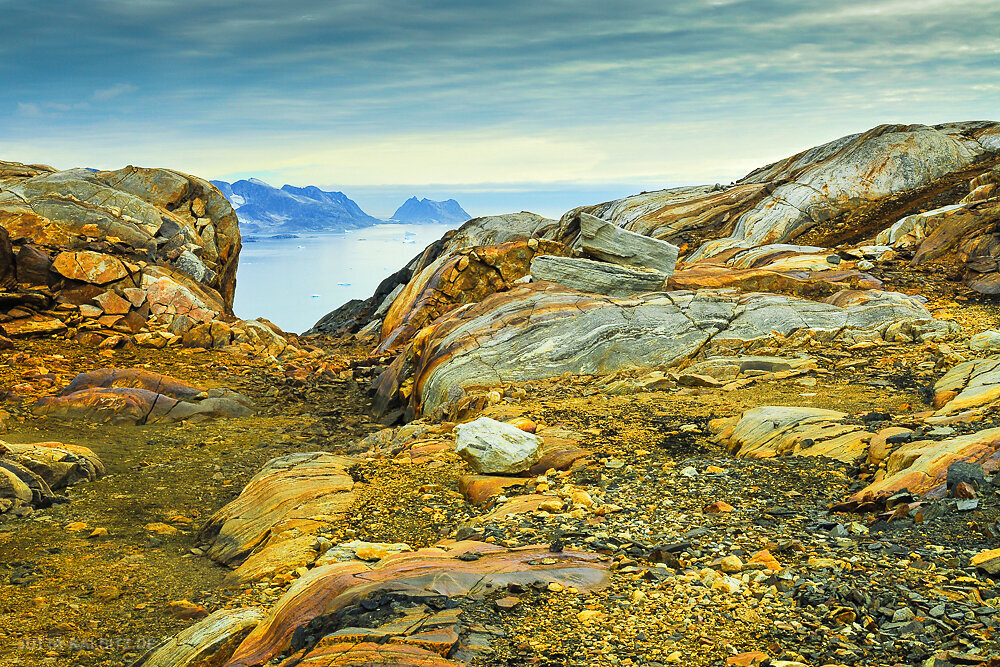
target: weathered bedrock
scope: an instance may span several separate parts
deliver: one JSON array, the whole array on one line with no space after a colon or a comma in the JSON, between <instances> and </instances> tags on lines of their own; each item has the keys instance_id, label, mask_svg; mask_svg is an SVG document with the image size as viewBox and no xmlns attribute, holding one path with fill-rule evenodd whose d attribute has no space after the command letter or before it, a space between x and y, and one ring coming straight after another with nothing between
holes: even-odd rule
<instances>
[{"instance_id":1,"label":"weathered bedrock","mask_svg":"<svg viewBox=\"0 0 1000 667\"><path fill-rule=\"evenodd\" d=\"M887 337L902 342L940 337L953 329L950 323L936 321L917 300L900 294L874 291L858 293L848 307L770 294L744 294L684 291L647 294L626 300L590 295L546 282L520 286L454 312L422 330L379 379L376 407L384 411L407 394L411 414L428 413L461 398L465 388L575 374L608 374L627 368L643 368L674 365L709 349L734 348L775 335L808 334L824 340L862 340Z\"/></svg>"},{"instance_id":2,"label":"weathered bedrock","mask_svg":"<svg viewBox=\"0 0 1000 667\"><path fill-rule=\"evenodd\" d=\"M731 248L745 248L790 241L815 225L843 214L863 203L924 186L938 178L966 168L985 155L1000 152L1000 125L992 122L962 122L935 126L913 125L882 125L863 133L849 135L758 169L729 186L713 185L677 188L645 193L568 212L561 221L564 233L574 230L581 212L592 214L623 228L680 245L685 262L711 257Z\"/></svg>"},{"instance_id":3,"label":"weathered bedrock","mask_svg":"<svg viewBox=\"0 0 1000 667\"><path fill-rule=\"evenodd\" d=\"M79 419L116 424L147 424L243 416L250 413L252 405L249 399L234 391L223 388L205 390L171 377L139 369L116 369L106 368L78 375L59 395L40 398L34 407L35 414L71 420Z\"/></svg>"},{"instance_id":4,"label":"weathered bedrock","mask_svg":"<svg viewBox=\"0 0 1000 667\"><path fill-rule=\"evenodd\" d=\"M85 285L113 285L126 280L130 287L146 289L156 281L166 279L209 299L209 306L218 308L218 313L231 313L240 242L237 218L228 202L215 187L200 178L165 169L149 169L129 166L119 170L96 172L85 169L55 170L50 167L0 162L0 225L6 229L17 246L17 279L28 286L79 291ZM146 267L158 267L161 273L146 275ZM47 271L39 270L47 257L51 262ZM28 248L21 271L21 252Z\"/></svg>"}]
</instances>

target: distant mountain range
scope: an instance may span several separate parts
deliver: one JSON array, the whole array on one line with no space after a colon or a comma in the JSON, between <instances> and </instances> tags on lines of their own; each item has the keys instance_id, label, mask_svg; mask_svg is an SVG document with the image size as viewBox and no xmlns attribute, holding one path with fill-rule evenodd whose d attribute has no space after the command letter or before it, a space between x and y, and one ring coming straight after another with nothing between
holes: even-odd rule
<instances>
[{"instance_id":1,"label":"distant mountain range","mask_svg":"<svg viewBox=\"0 0 1000 667\"><path fill-rule=\"evenodd\" d=\"M414 196L403 203L397 210L391 218L397 221L408 223L464 223L472 217L453 198L445 201L433 201L426 198L419 200Z\"/></svg>"},{"instance_id":2,"label":"distant mountain range","mask_svg":"<svg viewBox=\"0 0 1000 667\"><path fill-rule=\"evenodd\" d=\"M304 232L341 231L366 227L383 221L365 213L358 204L341 192L325 191L315 186L299 187L288 185L276 188L259 179L251 178L231 183L219 180L211 181L231 203L237 214L243 234L277 235ZM410 197L396 212L390 221L409 223L463 223L471 218L454 199L440 202Z\"/></svg>"},{"instance_id":3,"label":"distant mountain range","mask_svg":"<svg viewBox=\"0 0 1000 667\"><path fill-rule=\"evenodd\" d=\"M382 222L365 213L356 203L341 192L328 192L312 186L302 188L286 185L279 189L255 178L230 183L223 181L211 181L234 206L243 233L258 234L327 231L340 231L364 227Z\"/></svg>"}]
</instances>

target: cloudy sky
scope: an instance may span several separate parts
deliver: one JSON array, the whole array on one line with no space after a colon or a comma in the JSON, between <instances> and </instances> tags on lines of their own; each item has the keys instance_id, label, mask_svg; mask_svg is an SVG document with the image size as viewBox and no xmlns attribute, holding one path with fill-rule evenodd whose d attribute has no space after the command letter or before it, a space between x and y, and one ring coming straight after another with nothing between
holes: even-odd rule
<instances>
[{"instance_id":1,"label":"cloudy sky","mask_svg":"<svg viewBox=\"0 0 1000 667\"><path fill-rule=\"evenodd\" d=\"M349 1L165 0L0 0L2 92L0 96L0 159L106 169L132 164L167 166L211 178L259 177L274 184L319 185L344 190L374 215L388 215L407 195L456 196L473 215L525 209L556 215L568 207L631 192L682 183L731 181L758 165L809 146L885 122L927 123L1000 117L1000 4L995 0L603 0Z\"/></svg>"}]
</instances>

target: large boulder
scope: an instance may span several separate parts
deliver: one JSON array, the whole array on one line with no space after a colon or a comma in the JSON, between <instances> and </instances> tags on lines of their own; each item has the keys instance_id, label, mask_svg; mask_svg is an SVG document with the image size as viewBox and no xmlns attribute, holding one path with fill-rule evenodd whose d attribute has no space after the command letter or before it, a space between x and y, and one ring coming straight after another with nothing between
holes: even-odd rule
<instances>
[{"instance_id":1,"label":"large boulder","mask_svg":"<svg viewBox=\"0 0 1000 667\"><path fill-rule=\"evenodd\" d=\"M524 431L513 425L483 416L473 421L455 426L456 440L456 452L471 465L476 472L490 474L515 474L528 471L540 458L542 439L538 436Z\"/></svg>"}]
</instances>

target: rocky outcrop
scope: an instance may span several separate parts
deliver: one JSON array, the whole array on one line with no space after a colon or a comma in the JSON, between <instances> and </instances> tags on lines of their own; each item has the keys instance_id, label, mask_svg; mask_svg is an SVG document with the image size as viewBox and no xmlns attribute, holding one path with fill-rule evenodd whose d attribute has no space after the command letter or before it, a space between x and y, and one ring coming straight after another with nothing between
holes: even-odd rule
<instances>
[{"instance_id":1,"label":"rocky outcrop","mask_svg":"<svg viewBox=\"0 0 1000 667\"><path fill-rule=\"evenodd\" d=\"M489 298L435 322L405 349L379 379L377 408L385 411L399 399L399 387L413 379L407 402L411 414L429 413L463 397L463 389L571 374L609 374L625 368L670 366L712 349L730 349L761 340L773 340L773 335L811 335L824 340L851 340L880 339L910 341L939 337L951 331L951 324L935 321L919 302L895 293L872 292L841 306L767 294L729 295L712 293L672 292L622 299L600 298L546 283L521 286Z\"/></svg>"},{"instance_id":2,"label":"rocky outcrop","mask_svg":"<svg viewBox=\"0 0 1000 667\"><path fill-rule=\"evenodd\" d=\"M566 238L557 221L526 212L521 213L475 218L468 221L456 230L449 230L439 240L432 243L400 270L383 280L372 297L363 301L352 301L323 317L306 334L355 333L376 320L375 312L380 311L384 312L393 301L400 288L405 288L415 277L437 262L439 266L465 248L497 246L513 242L525 242L531 239L562 242ZM548 254L558 254L549 249Z\"/></svg>"},{"instance_id":3,"label":"rocky outcrop","mask_svg":"<svg viewBox=\"0 0 1000 667\"><path fill-rule=\"evenodd\" d=\"M268 578L279 572L312 564L321 554L317 547L317 533L344 516L355 501L355 483L348 470L356 461L348 458L320 452L298 454L272 459L247 484L240 496L217 512L202 529L200 537L208 543L207 555L218 562L236 567L232 576L235 580L250 581Z\"/></svg>"},{"instance_id":4,"label":"rocky outcrop","mask_svg":"<svg viewBox=\"0 0 1000 667\"><path fill-rule=\"evenodd\" d=\"M857 425L846 423L847 413L817 408L772 406L763 406L749 410L738 416L714 421L711 426L719 441L729 453L740 457L757 458L769 458L792 455L803 456L823 456L849 462L854 461L866 455L868 442L872 434Z\"/></svg>"},{"instance_id":5,"label":"rocky outcrop","mask_svg":"<svg viewBox=\"0 0 1000 667\"><path fill-rule=\"evenodd\" d=\"M9 512L16 514L25 513L35 508L47 507L59 499L53 492L82 481L93 481L105 473L104 465L93 451L85 447L55 442L42 442L27 444L17 444L0 441L0 515Z\"/></svg>"},{"instance_id":6,"label":"rocky outcrop","mask_svg":"<svg viewBox=\"0 0 1000 667\"><path fill-rule=\"evenodd\" d=\"M139 287L145 266L158 266L165 271L186 276L212 292L219 313L231 313L240 240L236 217L228 202L214 186L199 178L168 170L128 167L116 171L94 172L84 169L57 171L44 167L27 168L15 163L0 163L0 222L18 246L31 245L35 251L45 251L54 260L53 269L65 279L77 283L62 283L68 289L79 283L102 286L129 277L133 287Z\"/></svg>"},{"instance_id":7,"label":"rocky outcrop","mask_svg":"<svg viewBox=\"0 0 1000 667\"><path fill-rule=\"evenodd\" d=\"M472 541L442 544L413 552L390 555L373 566L356 561L318 566L296 581L268 614L240 644L226 666L241 667L263 664L290 648L304 651L303 664L450 665L452 661L441 661L442 653L469 660L476 654L459 644L459 636L468 636L459 621L460 611L454 608L461 597L479 597L509 585L525 587L553 584L576 587L581 594L602 588L610 582L607 567L595 554L566 550L555 554L546 547L531 546L513 549ZM413 635L421 629L435 629L451 626L455 634L433 653L427 649L435 643ZM410 617L391 612L393 600L410 599L417 607ZM396 654L390 649L370 647L364 639L424 649ZM443 599L452 613L438 618L424 603ZM385 604L385 614L366 614L376 622L350 621L359 614L370 611ZM438 662L426 661L436 653Z\"/></svg>"},{"instance_id":8,"label":"rocky outcrop","mask_svg":"<svg viewBox=\"0 0 1000 667\"><path fill-rule=\"evenodd\" d=\"M138 369L112 369L108 368L81 374L57 395L39 399L34 408L35 414L71 420L78 419L116 424L141 424L164 423L244 416L251 412L250 400L234 391L222 388L205 390L170 377Z\"/></svg>"},{"instance_id":9,"label":"rocky outcrop","mask_svg":"<svg viewBox=\"0 0 1000 667\"><path fill-rule=\"evenodd\" d=\"M580 213L588 213L629 230L679 245L686 262L712 257L733 248L747 248L790 241L816 225L844 215L860 205L928 185L936 179L966 169L983 156L1000 152L1000 124L989 122L943 124L932 127L920 125L884 125L821 145L754 171L730 186L715 185L679 188L646 193L570 211L561 220L562 234L577 232Z\"/></svg>"},{"instance_id":10,"label":"rocky outcrop","mask_svg":"<svg viewBox=\"0 0 1000 667\"><path fill-rule=\"evenodd\" d=\"M474 246L443 257L422 270L403 288L390 294L391 302L384 310L384 317L381 324L381 338L376 353L381 353L404 346L418 331L439 317L465 304L477 302L494 293L507 290L528 273L533 258L542 254L564 253L565 249L558 243L531 239L488 246Z\"/></svg>"}]
</instances>

